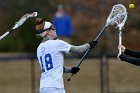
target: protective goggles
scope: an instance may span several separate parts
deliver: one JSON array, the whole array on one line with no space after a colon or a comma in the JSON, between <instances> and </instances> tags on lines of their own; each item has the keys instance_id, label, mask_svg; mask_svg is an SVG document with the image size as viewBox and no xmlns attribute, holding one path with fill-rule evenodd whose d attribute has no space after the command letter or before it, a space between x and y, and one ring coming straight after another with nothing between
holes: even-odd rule
<instances>
[{"instance_id":1,"label":"protective goggles","mask_svg":"<svg viewBox=\"0 0 140 93\"><path fill-rule=\"evenodd\" d=\"M49 28L38 31L37 34L40 34L46 31L52 30L56 30L54 25L51 25Z\"/></svg>"}]
</instances>

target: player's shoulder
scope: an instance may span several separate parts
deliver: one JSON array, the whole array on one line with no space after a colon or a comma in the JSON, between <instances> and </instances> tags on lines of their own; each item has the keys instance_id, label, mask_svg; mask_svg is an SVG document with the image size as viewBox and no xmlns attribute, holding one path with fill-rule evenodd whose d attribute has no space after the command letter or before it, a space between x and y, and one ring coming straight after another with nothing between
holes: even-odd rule
<instances>
[{"instance_id":1,"label":"player's shoulder","mask_svg":"<svg viewBox=\"0 0 140 93\"><path fill-rule=\"evenodd\" d=\"M38 48L46 46L58 46L67 45L68 43L62 40L58 39L54 40L47 40L46 42L40 43L40 46L39 44Z\"/></svg>"},{"instance_id":2,"label":"player's shoulder","mask_svg":"<svg viewBox=\"0 0 140 93\"><path fill-rule=\"evenodd\" d=\"M42 42L40 43L38 47L38 48L43 47L47 45L48 42L49 44L48 40L44 42Z\"/></svg>"},{"instance_id":3,"label":"player's shoulder","mask_svg":"<svg viewBox=\"0 0 140 93\"><path fill-rule=\"evenodd\" d=\"M57 39L56 41L60 43L68 43L64 41L62 41L64 40Z\"/></svg>"}]
</instances>

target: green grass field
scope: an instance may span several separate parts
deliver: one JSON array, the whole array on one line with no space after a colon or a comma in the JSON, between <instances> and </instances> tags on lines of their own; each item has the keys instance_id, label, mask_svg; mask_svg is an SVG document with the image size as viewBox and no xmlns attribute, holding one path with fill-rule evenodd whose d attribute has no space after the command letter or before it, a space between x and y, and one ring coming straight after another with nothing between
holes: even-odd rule
<instances>
[{"instance_id":1,"label":"green grass field","mask_svg":"<svg viewBox=\"0 0 140 93\"><path fill-rule=\"evenodd\" d=\"M23 61L16 61L0 62L0 93L31 93L31 65L30 61L26 60L21 60ZM124 91L131 92L140 91L140 67L135 66L124 62L122 62L116 59L109 59L109 90L113 92L126 92ZM67 93L100 93L100 61L97 59L86 59L81 66L81 69L79 73L72 78L71 82L67 82L66 79L69 78L70 74L64 74L65 86ZM35 85L36 93L39 93L39 87L40 69L39 65L36 60L35 63ZM68 66L75 66L76 62L80 61L78 60L80 59L68 59L66 60L65 61L65 65Z\"/></svg>"}]
</instances>

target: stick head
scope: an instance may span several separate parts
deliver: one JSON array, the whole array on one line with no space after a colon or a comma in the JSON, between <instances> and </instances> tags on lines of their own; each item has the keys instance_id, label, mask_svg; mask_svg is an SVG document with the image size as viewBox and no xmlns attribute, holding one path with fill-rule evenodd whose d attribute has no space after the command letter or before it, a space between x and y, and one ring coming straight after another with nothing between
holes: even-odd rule
<instances>
[{"instance_id":1,"label":"stick head","mask_svg":"<svg viewBox=\"0 0 140 93\"><path fill-rule=\"evenodd\" d=\"M35 17L39 14L36 12L31 12L33 13L29 13L25 16L30 17Z\"/></svg>"},{"instance_id":2,"label":"stick head","mask_svg":"<svg viewBox=\"0 0 140 93\"><path fill-rule=\"evenodd\" d=\"M28 13L21 17L19 21L15 23L14 27L11 29L15 29L22 25L28 18L35 17L37 16L37 12L32 12L34 13Z\"/></svg>"},{"instance_id":3,"label":"stick head","mask_svg":"<svg viewBox=\"0 0 140 93\"><path fill-rule=\"evenodd\" d=\"M116 4L118 5L114 5L110 14L107 19L106 23L108 24L106 25L112 25L116 24L117 26L117 28L118 26L120 31L124 25L127 18L127 12L125 6L121 4Z\"/></svg>"}]
</instances>

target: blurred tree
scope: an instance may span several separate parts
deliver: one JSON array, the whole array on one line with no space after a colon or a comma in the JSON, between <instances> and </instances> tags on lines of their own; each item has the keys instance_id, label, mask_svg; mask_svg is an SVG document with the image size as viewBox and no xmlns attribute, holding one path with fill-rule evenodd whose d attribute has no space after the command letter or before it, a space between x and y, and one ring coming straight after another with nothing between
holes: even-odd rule
<instances>
[{"instance_id":1,"label":"blurred tree","mask_svg":"<svg viewBox=\"0 0 140 93\"><path fill-rule=\"evenodd\" d=\"M111 10L113 5L120 3L124 4L126 6L128 13L128 20L127 20L125 25L125 29L123 29L123 44L129 47L129 48L140 49L139 45L140 45L139 35L140 31L140 25L139 27L140 21L140 8L139 3L140 5L140 0L131 1L127 0L75 0L40 0L9 0L1 0L0 3L0 12L1 10L0 17L1 18L0 25L1 26L0 33L1 35L12 27L16 21L18 21L21 16L28 12L36 11L39 13L39 17L41 17L49 21L52 21L52 19L55 13L56 6L58 3L62 3L69 7L70 10L69 13L72 17L72 18L74 25L75 33L73 38L72 39L72 44L79 44L87 42L93 39L95 39L96 35L98 34L105 22ZM25 22L26 23L10 35L8 36L4 39L0 41L0 51L7 52L36 52L36 49L41 39L37 39L34 28L35 24L34 23L34 19L29 19L29 21ZM118 40L118 30L117 28L116 30L114 26L110 26L105 33L106 34L106 38L105 39L101 37L100 41L99 39L99 44L95 51L99 52L104 43L108 43L106 47L108 51L112 51L113 52L117 51L116 46L117 48ZM128 6L130 3L134 3L136 7L135 9L129 9Z\"/></svg>"}]
</instances>

